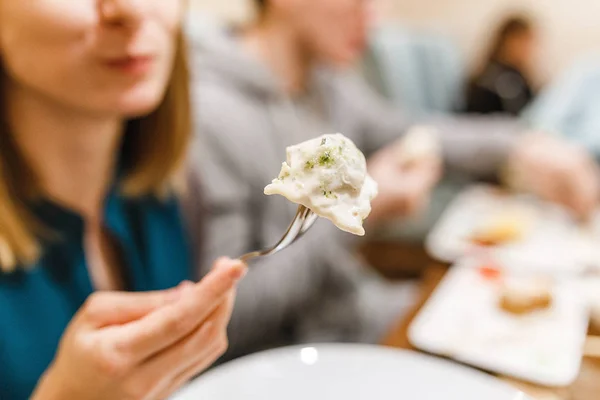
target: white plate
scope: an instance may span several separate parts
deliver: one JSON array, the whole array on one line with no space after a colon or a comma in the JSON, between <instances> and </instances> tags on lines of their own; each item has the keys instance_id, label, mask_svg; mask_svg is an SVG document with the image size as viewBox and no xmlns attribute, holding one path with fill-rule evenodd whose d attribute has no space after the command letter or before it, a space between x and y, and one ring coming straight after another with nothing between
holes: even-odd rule
<instances>
[{"instance_id":1,"label":"white plate","mask_svg":"<svg viewBox=\"0 0 600 400\"><path fill-rule=\"evenodd\" d=\"M496 379L477 371L455 364L416 353L372 346L354 345L316 345L307 347L292 347L260 353L226 364L202 376L181 391L173 400L321 400L366 400L389 399L435 400L525 400L526 396Z\"/></svg>"},{"instance_id":2,"label":"white plate","mask_svg":"<svg viewBox=\"0 0 600 400\"><path fill-rule=\"evenodd\" d=\"M498 195L497 189L484 185L477 185L466 190L456 198L426 239L427 250L432 256L442 261L451 263L470 253L473 247L468 238L482 221L509 209L528 215L529 225L525 237L520 241L491 249L490 254L506 268L522 271L533 271L549 273L556 275L578 275L588 271L590 267L600 264L600 229L591 228L586 232L576 226L566 211L559 207L539 201L527 196ZM600 227L600 218L596 218L596 227Z\"/></svg>"},{"instance_id":3,"label":"white plate","mask_svg":"<svg viewBox=\"0 0 600 400\"><path fill-rule=\"evenodd\" d=\"M445 356L484 369L546 386L563 386L571 384L579 373L588 326L589 314L586 296L579 291L577 281L554 282L553 291L553 304L550 309L525 316L514 316L504 312L498 306L501 285L496 281L483 278L478 269L469 261L452 268L409 328L409 338L412 344L425 351Z\"/></svg>"}]
</instances>

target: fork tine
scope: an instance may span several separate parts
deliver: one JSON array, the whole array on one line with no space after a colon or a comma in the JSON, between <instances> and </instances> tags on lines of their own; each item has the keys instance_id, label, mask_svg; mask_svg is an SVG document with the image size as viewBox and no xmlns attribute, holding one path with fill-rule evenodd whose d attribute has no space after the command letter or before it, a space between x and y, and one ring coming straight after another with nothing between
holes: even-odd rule
<instances>
[{"instance_id":1,"label":"fork tine","mask_svg":"<svg viewBox=\"0 0 600 400\"><path fill-rule=\"evenodd\" d=\"M298 208L296 215L294 219L290 225L287 231L282 238L274 247L271 252L272 253L277 252L288 246L294 242L302 233L302 229L306 220L306 218L310 210L304 206L300 205Z\"/></svg>"},{"instance_id":2,"label":"fork tine","mask_svg":"<svg viewBox=\"0 0 600 400\"><path fill-rule=\"evenodd\" d=\"M313 212L309 210L309 212L306 217L300 233L299 232L299 237L301 236L312 227L317 220L318 219L318 215Z\"/></svg>"},{"instance_id":3,"label":"fork tine","mask_svg":"<svg viewBox=\"0 0 600 400\"><path fill-rule=\"evenodd\" d=\"M292 222L283 236L276 245L269 249L261 251L257 251L243 255L239 259L246 263L253 258L267 255L271 255L276 253L292 244L310 228L316 219L312 217L314 215L311 210L304 206L300 205ZM313 220L307 225L307 219Z\"/></svg>"}]
</instances>

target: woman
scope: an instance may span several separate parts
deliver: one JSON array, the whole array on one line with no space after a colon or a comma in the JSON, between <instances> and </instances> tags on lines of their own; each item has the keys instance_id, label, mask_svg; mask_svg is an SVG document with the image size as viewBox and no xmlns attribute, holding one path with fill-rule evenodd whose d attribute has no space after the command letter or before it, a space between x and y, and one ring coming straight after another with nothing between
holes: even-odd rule
<instances>
[{"instance_id":1,"label":"woman","mask_svg":"<svg viewBox=\"0 0 600 400\"><path fill-rule=\"evenodd\" d=\"M534 93L528 78L534 51L536 36L533 24L525 17L516 16L507 19L500 27L493 41L484 66L470 81L467 94L467 112L486 114L501 113L517 115L534 99Z\"/></svg>"},{"instance_id":2,"label":"woman","mask_svg":"<svg viewBox=\"0 0 600 400\"><path fill-rule=\"evenodd\" d=\"M179 283L193 278L190 249L180 216L175 176L182 165L189 137L189 111L186 69L180 25L185 1L138 0L110 0L63 2L48 0L17 1L0 0L1 81L3 122L0 133L0 359L0 398L6 400L32 397L36 400L73 399L165 399L188 379L210 365L225 350L227 325L236 283L245 271L240 263L222 258L199 284Z\"/></svg>"},{"instance_id":3,"label":"woman","mask_svg":"<svg viewBox=\"0 0 600 400\"><path fill-rule=\"evenodd\" d=\"M311 1L257 0L260 15L248 28L221 35L196 36L194 42L196 119L201 140L195 156L197 169L203 173L204 194L209 210L206 225L208 229L205 257L209 260L220 254L236 255L270 245L279 239L295 212L293 205L278 196L264 197L261 189L279 173L286 146L329 132L343 132L369 155L369 171L379 184L380 192L368 222L374 224L410 214L424 205L439 176L439 160L434 157L423 158L409 165L403 164L395 140L403 136L414 121L401 110L394 110L383 104L349 68L359 57L366 43L368 0L315 0ZM359 341L376 342L411 303L411 291L389 286L372 277L355 256L350 240L324 221L312 228L309 234L284 253L257 261L239 288L237 302L229 330L230 352L226 357L236 357L265 347L308 341ZM521 138L523 127L513 118L461 118L449 117L423 122L437 126L442 140L444 163L452 169L473 177L492 177L509 165L521 182L534 182L545 187L536 190L585 214L596 203L598 185L589 159L566 146L558 146L565 159L554 158L556 147L545 138Z\"/></svg>"}]
</instances>

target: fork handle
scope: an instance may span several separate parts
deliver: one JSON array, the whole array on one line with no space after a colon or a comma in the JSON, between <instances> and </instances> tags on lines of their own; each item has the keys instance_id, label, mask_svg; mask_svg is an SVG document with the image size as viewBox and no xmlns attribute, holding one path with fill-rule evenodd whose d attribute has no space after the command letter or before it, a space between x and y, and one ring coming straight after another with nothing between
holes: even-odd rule
<instances>
[{"instance_id":1,"label":"fork handle","mask_svg":"<svg viewBox=\"0 0 600 400\"><path fill-rule=\"evenodd\" d=\"M255 251L253 252L247 253L238 258L240 259L239 260L246 264L248 264L250 260L254 259L255 258L260 257L262 253L259 251Z\"/></svg>"}]
</instances>

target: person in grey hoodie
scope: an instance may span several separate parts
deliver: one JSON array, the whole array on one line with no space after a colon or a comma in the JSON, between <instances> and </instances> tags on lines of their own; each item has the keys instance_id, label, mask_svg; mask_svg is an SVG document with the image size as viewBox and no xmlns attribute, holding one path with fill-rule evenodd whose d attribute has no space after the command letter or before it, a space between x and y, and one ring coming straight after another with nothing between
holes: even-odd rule
<instances>
[{"instance_id":1,"label":"person in grey hoodie","mask_svg":"<svg viewBox=\"0 0 600 400\"><path fill-rule=\"evenodd\" d=\"M431 157L410 165L402 165L396 157L399 138L416 122L400 110L388 108L348 67L360 54L366 42L366 2L359 0L258 0L261 9L258 20L247 30L220 34L191 34L194 101L197 134L191 159L200 181L206 209L200 265L211 265L207 262L222 254L238 257L245 252L270 246L279 239L295 213L295 206L280 197L265 197L262 189L278 174L287 146L327 133L340 132L352 139L369 157L369 171L380 185L380 195L373 203L373 212L368 222L373 225L395 216L409 214L423 204L439 177L441 164L475 178L492 176L508 165L521 182L532 182L532 177L550 183L552 188L539 192L585 210L596 200L597 191L581 188L595 179L586 155L566 145L560 147L565 156L555 163L549 161L548 152L556 142L543 137L521 138L522 126L512 119L434 117L426 122L440 130L444 160ZM254 262L245 280L241 283L229 331L230 349L226 359L282 344L315 341L354 341L375 342L411 302L411 289L382 282L351 253L355 240L338 231L328 222L320 221L305 237L283 252ZM570 194L559 199L559 187Z\"/></svg>"}]
</instances>

